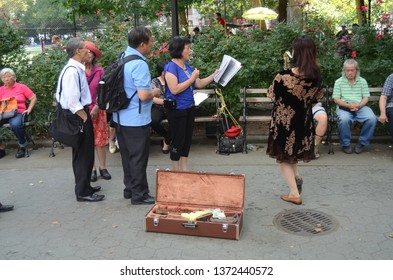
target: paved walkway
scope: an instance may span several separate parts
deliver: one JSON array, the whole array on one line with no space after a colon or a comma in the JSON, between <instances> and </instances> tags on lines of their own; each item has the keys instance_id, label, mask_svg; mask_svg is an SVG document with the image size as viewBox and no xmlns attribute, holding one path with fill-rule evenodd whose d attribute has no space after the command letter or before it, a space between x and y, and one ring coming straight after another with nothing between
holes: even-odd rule
<instances>
[{"instance_id":1,"label":"paved walkway","mask_svg":"<svg viewBox=\"0 0 393 280\"><path fill-rule=\"evenodd\" d=\"M328 155L326 146L321 147L321 158L306 164L301 164L300 171L304 178L303 205L298 206L281 201L278 196L288 191L285 183L274 160L265 155L264 143L258 140L253 141L260 149L248 153L225 156L215 154L215 140L195 139L189 160L192 171L199 171L246 174L244 226L239 241L144 232L143 219L151 206L133 206L122 197L122 171L119 153L108 155L108 168L113 177L110 181L99 180L93 184L103 186L101 193L106 195L106 200L98 203L77 202L74 195L70 148L56 149L54 158L48 158L50 150L47 146L32 151L29 159L14 159L15 150L8 150L8 155L0 161L0 201L4 204L15 204L15 211L0 214L0 260L32 260L111 259L115 260L130 259L168 259L173 260L212 259L329 260L363 259L368 260L393 260L393 192L392 188L393 172L392 148L390 144L373 144L362 154L345 155L336 145L334 155ZM339 224L338 230L325 235L308 237L288 233L274 226L273 219L277 214L288 209L310 209L320 211L335 218ZM170 168L169 156L161 153L157 140L152 140L148 171L148 178L152 194L155 195L155 170Z\"/></svg>"}]
</instances>

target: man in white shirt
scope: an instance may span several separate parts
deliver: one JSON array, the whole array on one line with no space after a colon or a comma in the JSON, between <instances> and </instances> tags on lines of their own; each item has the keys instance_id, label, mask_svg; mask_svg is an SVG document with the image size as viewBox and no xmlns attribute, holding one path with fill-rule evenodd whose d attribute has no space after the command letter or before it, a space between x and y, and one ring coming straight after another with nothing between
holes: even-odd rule
<instances>
[{"instance_id":1,"label":"man in white shirt","mask_svg":"<svg viewBox=\"0 0 393 280\"><path fill-rule=\"evenodd\" d=\"M75 192L77 201L87 201L91 202L100 201L106 196L94 194L102 188L100 187L91 187L90 181L94 160L94 135L91 118L88 110L88 106L91 102L91 97L85 73L85 67L83 63L87 60L90 51L85 45L85 41L79 38L71 38L66 47L66 51L70 58L68 62L63 69L60 74L57 86L56 99L60 104L67 117L70 122L76 122L81 124L83 129L82 137L78 146L72 148L72 164L75 180Z\"/></svg>"}]
</instances>

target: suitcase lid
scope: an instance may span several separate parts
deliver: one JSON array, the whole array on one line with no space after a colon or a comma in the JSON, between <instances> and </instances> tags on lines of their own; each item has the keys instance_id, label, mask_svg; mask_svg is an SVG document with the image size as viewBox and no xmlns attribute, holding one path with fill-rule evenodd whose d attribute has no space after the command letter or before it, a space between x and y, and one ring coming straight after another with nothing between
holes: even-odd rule
<instances>
[{"instance_id":1,"label":"suitcase lid","mask_svg":"<svg viewBox=\"0 0 393 280\"><path fill-rule=\"evenodd\" d=\"M201 205L216 208L225 207L243 209L244 205L245 175L212 173L192 172L177 171L157 170L156 177L156 201L160 203L192 205Z\"/></svg>"}]
</instances>

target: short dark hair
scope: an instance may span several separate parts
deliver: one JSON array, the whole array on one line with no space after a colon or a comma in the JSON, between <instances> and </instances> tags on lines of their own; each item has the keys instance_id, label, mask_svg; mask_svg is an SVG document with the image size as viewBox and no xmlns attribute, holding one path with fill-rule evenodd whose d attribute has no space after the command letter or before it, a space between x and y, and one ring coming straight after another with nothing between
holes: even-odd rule
<instances>
[{"instance_id":1,"label":"short dark hair","mask_svg":"<svg viewBox=\"0 0 393 280\"><path fill-rule=\"evenodd\" d=\"M166 62L163 61L159 61L157 64L156 68L158 76L159 75L161 75L164 70L164 69Z\"/></svg>"},{"instance_id":2,"label":"short dark hair","mask_svg":"<svg viewBox=\"0 0 393 280\"><path fill-rule=\"evenodd\" d=\"M216 11L216 16L217 16L221 17L221 13L217 12Z\"/></svg>"},{"instance_id":3,"label":"short dark hair","mask_svg":"<svg viewBox=\"0 0 393 280\"><path fill-rule=\"evenodd\" d=\"M147 28L142 26L138 26L131 30L128 34L128 44L130 47L135 48L139 47L140 44L143 43L147 44L149 42L151 35L152 37L152 32Z\"/></svg>"},{"instance_id":4,"label":"short dark hair","mask_svg":"<svg viewBox=\"0 0 393 280\"><path fill-rule=\"evenodd\" d=\"M182 53L186 45L192 44L189 38L181 36L177 36L173 38L169 44L169 50L168 48L171 57L174 58L180 58L182 57Z\"/></svg>"}]
</instances>

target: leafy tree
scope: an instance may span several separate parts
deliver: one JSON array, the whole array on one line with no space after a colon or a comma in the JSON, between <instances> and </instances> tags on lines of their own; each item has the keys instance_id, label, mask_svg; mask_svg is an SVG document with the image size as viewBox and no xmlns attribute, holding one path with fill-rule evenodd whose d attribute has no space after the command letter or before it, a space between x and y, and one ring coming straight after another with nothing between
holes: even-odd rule
<instances>
[{"instance_id":1,"label":"leafy tree","mask_svg":"<svg viewBox=\"0 0 393 280\"><path fill-rule=\"evenodd\" d=\"M0 48L0 68L3 68L5 65L5 60L4 56L20 48L20 47L24 42L24 38L22 32L18 28L19 21L11 21L5 9L0 7L0 43L1 41Z\"/></svg>"}]
</instances>

